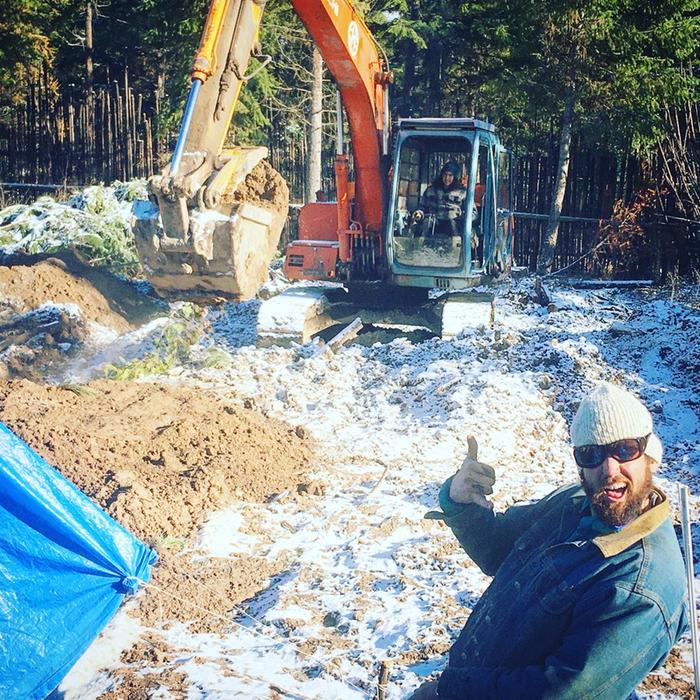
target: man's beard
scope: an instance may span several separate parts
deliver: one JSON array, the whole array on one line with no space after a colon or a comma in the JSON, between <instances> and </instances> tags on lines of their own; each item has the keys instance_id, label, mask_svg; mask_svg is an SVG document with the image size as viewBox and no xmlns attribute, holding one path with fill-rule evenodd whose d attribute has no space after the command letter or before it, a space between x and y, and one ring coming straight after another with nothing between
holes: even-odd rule
<instances>
[{"instance_id":1,"label":"man's beard","mask_svg":"<svg viewBox=\"0 0 700 700\"><path fill-rule=\"evenodd\" d=\"M616 483L621 483L620 479L606 482L596 489L582 478L582 485L591 502L591 508L594 514L606 525L610 527L623 527L632 521L644 511L648 504L649 497L653 489L651 468L647 465L645 471L644 480L635 488L629 479L622 480L627 486L627 490L622 501L617 503L609 501L604 489Z\"/></svg>"}]
</instances>

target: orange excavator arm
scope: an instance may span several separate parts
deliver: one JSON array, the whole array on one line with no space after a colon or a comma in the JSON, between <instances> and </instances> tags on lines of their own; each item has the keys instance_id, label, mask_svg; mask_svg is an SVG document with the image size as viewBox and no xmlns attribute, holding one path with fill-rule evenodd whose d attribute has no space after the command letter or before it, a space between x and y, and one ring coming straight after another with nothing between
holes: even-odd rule
<instances>
[{"instance_id":1,"label":"orange excavator arm","mask_svg":"<svg viewBox=\"0 0 700 700\"><path fill-rule=\"evenodd\" d=\"M153 204L141 204L134 212L135 239L143 267L155 288L162 293L219 293L239 299L250 298L264 279L284 222L278 211L268 212L248 202L240 206L233 195L243 179L266 154L266 148L224 148L224 143L241 87L249 77L247 67L256 45L266 0L212 0L191 76L192 84L171 164L148 182ZM382 62L373 37L349 0L290 0L293 7L318 46L338 86L348 117L354 157L355 204L351 222L347 157L339 155L336 161L338 187L337 222L338 258L343 264L353 260L353 245L360 242L365 250L380 251L385 185L382 169L382 153L386 151L389 130L387 85L389 78L386 61ZM277 189L287 198L286 184Z\"/></svg>"},{"instance_id":2,"label":"orange excavator arm","mask_svg":"<svg viewBox=\"0 0 700 700\"><path fill-rule=\"evenodd\" d=\"M355 190L355 207L354 218L361 223L366 231L380 232L384 207L385 178L381 171L382 155L388 148L389 133L388 84L391 78L387 64L380 58L376 43L370 31L349 0L292 0L291 4L318 47L339 89L348 119L354 158Z\"/></svg>"}]
</instances>

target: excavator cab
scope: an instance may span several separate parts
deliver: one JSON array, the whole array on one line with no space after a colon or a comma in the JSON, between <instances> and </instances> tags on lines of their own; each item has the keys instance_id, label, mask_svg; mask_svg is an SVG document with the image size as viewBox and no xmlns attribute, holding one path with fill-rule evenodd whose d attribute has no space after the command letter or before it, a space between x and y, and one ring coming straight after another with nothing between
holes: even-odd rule
<instances>
[{"instance_id":1,"label":"excavator cab","mask_svg":"<svg viewBox=\"0 0 700 700\"><path fill-rule=\"evenodd\" d=\"M512 242L511 165L509 152L502 147L492 125L476 119L400 119L393 159L393 171L386 232L387 263L392 281L401 286L458 289L479 284L484 276L507 272L510 265ZM442 172L446 167L457 175L446 191L440 181ZM441 203L435 207L435 190L442 190Z\"/></svg>"}]
</instances>

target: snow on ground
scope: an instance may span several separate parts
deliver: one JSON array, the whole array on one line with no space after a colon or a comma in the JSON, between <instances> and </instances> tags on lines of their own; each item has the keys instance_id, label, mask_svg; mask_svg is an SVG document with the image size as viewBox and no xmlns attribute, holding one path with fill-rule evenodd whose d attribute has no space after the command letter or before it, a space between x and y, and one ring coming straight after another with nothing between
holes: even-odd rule
<instances>
[{"instance_id":1,"label":"snow on ground","mask_svg":"<svg viewBox=\"0 0 700 700\"><path fill-rule=\"evenodd\" d=\"M556 309L547 310L530 302L531 285L527 280L498 290L496 330L473 329L450 341L432 339L415 345L401 339L368 347L353 345L319 357L312 346L257 349L254 328L260 301L226 305L210 312L211 334L189 363L170 372L164 381L201 385L309 431L321 447L315 478L325 486L323 496L310 497L303 511L283 494L266 504L240 502L208 518L191 550L192 557L225 557L244 552L280 564L279 574L239 612L234 630L225 637L192 634L175 625L167 633L171 645L182 649L181 668L191 682L188 698L270 697L274 687L286 698L360 698L373 696L380 662L389 663L388 699L400 699L445 665L447 651L489 580L464 554L441 523L423 518L436 504L439 485L457 469L466 452L466 435L474 433L479 443L479 457L496 467L495 507L541 496L576 477L566 429L580 399L600 378L620 382L637 392L650 405L666 452L659 482L675 504L679 482L700 494L700 306L697 288L674 300L655 290L575 289L564 284L547 286ZM122 611L59 688L66 698L96 698L108 683L98 670L109 664L116 638L130 639L134 623ZM227 353L227 363L214 370L201 360L212 347ZM693 530L698 547L698 500L692 497ZM143 342L137 331L121 347ZM92 349L91 363L99 362L101 354ZM85 360L75 372L85 378ZM638 697L674 697L641 692Z\"/></svg>"}]
</instances>

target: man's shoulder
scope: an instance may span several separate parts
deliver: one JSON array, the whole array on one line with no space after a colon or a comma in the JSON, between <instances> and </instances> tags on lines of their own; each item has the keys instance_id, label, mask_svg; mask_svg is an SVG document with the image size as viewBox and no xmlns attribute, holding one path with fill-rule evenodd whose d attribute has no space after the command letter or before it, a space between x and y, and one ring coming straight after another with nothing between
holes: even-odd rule
<instances>
[{"instance_id":1,"label":"man's shoulder","mask_svg":"<svg viewBox=\"0 0 700 700\"><path fill-rule=\"evenodd\" d=\"M524 500L515 502L512 507L518 508L522 506L530 507L534 507L538 509L547 510L551 508L562 507L571 503L580 504L585 497L585 494L579 484L568 484L558 488L542 497L529 500Z\"/></svg>"},{"instance_id":2,"label":"man's shoulder","mask_svg":"<svg viewBox=\"0 0 700 700\"><path fill-rule=\"evenodd\" d=\"M580 508L582 503L585 498L585 494L579 485L573 484L567 484L538 499L514 503L507 511L519 512L526 508L532 516L533 522L554 518L558 520L566 513L572 513Z\"/></svg>"},{"instance_id":3,"label":"man's shoulder","mask_svg":"<svg viewBox=\"0 0 700 700\"><path fill-rule=\"evenodd\" d=\"M682 554L671 522L668 518L657 528L634 545L607 560L617 576L615 587L619 593L628 596L639 603L652 604L658 609L669 630L680 630L684 625L684 607L686 603L686 580Z\"/></svg>"},{"instance_id":4,"label":"man's shoulder","mask_svg":"<svg viewBox=\"0 0 700 700\"><path fill-rule=\"evenodd\" d=\"M685 568L677 536L670 518L665 519L655 530L643 538L640 543L646 563L647 578L657 578L661 580L668 580L673 579L681 588L685 588Z\"/></svg>"},{"instance_id":5,"label":"man's shoulder","mask_svg":"<svg viewBox=\"0 0 700 700\"><path fill-rule=\"evenodd\" d=\"M669 514L668 503L654 507L652 511L659 509L658 513L647 511L620 532L596 538L593 540L618 577L618 585L632 593L656 600L661 607L669 605L674 608L685 595L685 570L679 543Z\"/></svg>"}]
</instances>

